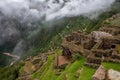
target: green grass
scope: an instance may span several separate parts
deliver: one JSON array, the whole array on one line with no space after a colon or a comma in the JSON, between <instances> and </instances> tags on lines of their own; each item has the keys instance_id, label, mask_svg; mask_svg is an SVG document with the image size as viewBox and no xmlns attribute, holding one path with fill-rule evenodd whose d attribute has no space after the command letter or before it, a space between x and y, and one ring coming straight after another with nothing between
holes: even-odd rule
<instances>
[{"instance_id":1,"label":"green grass","mask_svg":"<svg viewBox=\"0 0 120 80\"><path fill-rule=\"evenodd\" d=\"M75 80L75 78L76 80L75 75L77 71L78 70L82 67L85 61L85 59L82 59L75 61L69 69L68 72L69 73L68 76L68 80Z\"/></svg>"},{"instance_id":2,"label":"green grass","mask_svg":"<svg viewBox=\"0 0 120 80\"><path fill-rule=\"evenodd\" d=\"M116 26L120 26L120 18L118 18L113 20L109 23Z\"/></svg>"},{"instance_id":3,"label":"green grass","mask_svg":"<svg viewBox=\"0 0 120 80\"><path fill-rule=\"evenodd\" d=\"M19 71L19 74L23 74L24 72L24 67L22 66Z\"/></svg>"},{"instance_id":4,"label":"green grass","mask_svg":"<svg viewBox=\"0 0 120 80\"><path fill-rule=\"evenodd\" d=\"M45 75L51 67L49 66L53 63L51 62L55 62L53 61L54 59L54 55L50 55L48 58L47 62L44 68L46 69L44 70L43 71L41 75L40 71L39 73L40 69L36 72L33 74L33 78L36 78L42 80L43 77L44 79Z\"/></svg>"},{"instance_id":5,"label":"green grass","mask_svg":"<svg viewBox=\"0 0 120 80\"><path fill-rule=\"evenodd\" d=\"M56 73L55 75L55 70L53 66L53 64L51 64L49 69L41 80L55 80L57 77Z\"/></svg>"},{"instance_id":6,"label":"green grass","mask_svg":"<svg viewBox=\"0 0 120 80\"><path fill-rule=\"evenodd\" d=\"M65 75L68 75L67 79L68 77L68 80L75 80L76 78L75 79L75 74L79 68L80 69L82 67L85 61L84 57L83 59L82 57L81 59L76 61L73 63L68 65L65 70L57 79L58 80L64 80L65 79Z\"/></svg>"},{"instance_id":7,"label":"green grass","mask_svg":"<svg viewBox=\"0 0 120 80\"><path fill-rule=\"evenodd\" d=\"M56 52L58 55L62 55L62 51L64 50L58 49L60 50L56 50Z\"/></svg>"},{"instance_id":8,"label":"green grass","mask_svg":"<svg viewBox=\"0 0 120 80\"><path fill-rule=\"evenodd\" d=\"M54 58L53 55L50 55L48 58L47 64L45 65L45 69L42 73L42 75L40 75L40 70L42 69L40 69L33 74L33 78L35 79L46 80L55 80L57 77L56 72L55 74L56 70L55 68L54 70L54 63L53 65L54 61L53 62ZM62 54L62 50L58 49L60 50L56 50L56 53L60 55Z\"/></svg>"},{"instance_id":9,"label":"green grass","mask_svg":"<svg viewBox=\"0 0 120 80\"><path fill-rule=\"evenodd\" d=\"M120 64L119 63L107 62L103 62L102 65L107 69L113 69L119 71L120 71Z\"/></svg>"},{"instance_id":10,"label":"green grass","mask_svg":"<svg viewBox=\"0 0 120 80\"><path fill-rule=\"evenodd\" d=\"M62 74L55 80L64 80L65 79L65 75L69 68L70 68L72 64L68 64L65 69L66 70L63 70Z\"/></svg>"},{"instance_id":11,"label":"green grass","mask_svg":"<svg viewBox=\"0 0 120 80\"><path fill-rule=\"evenodd\" d=\"M84 66L83 69L83 70L79 78L77 79L80 80L92 80L92 77L96 70L97 69L95 69L88 67Z\"/></svg>"},{"instance_id":12,"label":"green grass","mask_svg":"<svg viewBox=\"0 0 120 80\"><path fill-rule=\"evenodd\" d=\"M52 64L54 57L54 55L50 55L48 58L48 60L46 64L45 69L40 78L40 79L44 78L45 75L49 69L51 64Z\"/></svg>"}]
</instances>

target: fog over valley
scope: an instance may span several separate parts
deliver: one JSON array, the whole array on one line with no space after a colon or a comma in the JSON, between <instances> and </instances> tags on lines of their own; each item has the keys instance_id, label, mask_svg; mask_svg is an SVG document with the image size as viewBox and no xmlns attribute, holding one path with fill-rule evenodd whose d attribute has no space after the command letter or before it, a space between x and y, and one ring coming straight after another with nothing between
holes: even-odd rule
<instances>
[{"instance_id":1,"label":"fog over valley","mask_svg":"<svg viewBox=\"0 0 120 80\"><path fill-rule=\"evenodd\" d=\"M89 18L91 19L95 18L100 14L103 12L107 11L115 1L116 0L0 0L0 41L1 53L2 53L8 50L5 49L8 44L12 46L9 47L11 47L15 46L12 52L17 54L17 52L22 53L24 52L24 49L20 49L26 45L22 45L25 43L23 39L23 37L30 35L36 30L41 27L40 24L49 22L50 21L57 20L68 17L84 16Z\"/></svg>"}]
</instances>

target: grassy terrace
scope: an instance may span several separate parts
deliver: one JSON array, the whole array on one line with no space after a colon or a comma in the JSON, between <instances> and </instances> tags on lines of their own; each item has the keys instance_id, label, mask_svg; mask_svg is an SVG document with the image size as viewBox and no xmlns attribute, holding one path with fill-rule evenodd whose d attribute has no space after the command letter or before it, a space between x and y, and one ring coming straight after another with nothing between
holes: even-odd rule
<instances>
[{"instance_id":1,"label":"grassy terrace","mask_svg":"<svg viewBox=\"0 0 120 80\"><path fill-rule=\"evenodd\" d=\"M109 62L105 62L101 64L107 69L112 69L120 71L120 64L118 63Z\"/></svg>"},{"instance_id":2,"label":"grassy terrace","mask_svg":"<svg viewBox=\"0 0 120 80\"><path fill-rule=\"evenodd\" d=\"M47 60L45 67L44 65L44 69L43 72L39 72L41 71L39 70L33 74L34 79L43 80L67 80L65 79L70 80L92 80L92 77L96 70L96 69L91 68L86 66L84 66L85 60L86 62L85 58L81 58L81 59L75 61L75 62L68 64L66 68L63 70L62 71L62 72L59 76L57 75L56 74L57 69L54 68L54 55L50 55L48 58L48 62ZM103 62L102 65L107 69L112 69L120 71L120 67L119 69L120 64L116 63L108 62ZM76 78L75 75L76 75L78 70L82 68L83 69L81 75L80 73L79 78ZM56 50L56 51L60 56L62 52L62 50Z\"/></svg>"},{"instance_id":3,"label":"grassy terrace","mask_svg":"<svg viewBox=\"0 0 120 80\"><path fill-rule=\"evenodd\" d=\"M46 65L41 68L36 72L33 75L34 79L39 80L92 80L92 77L96 70L97 69L95 69L88 67L84 66L84 62L87 61L83 58L79 59L81 60L76 60L75 62L68 64L66 68L63 71L62 69L62 73L59 76L57 75L56 74L57 69L54 69L54 55L50 55L48 58L48 62L47 60ZM72 19L60 33L61 34L57 35L50 40L52 41L48 44L51 45L48 47L52 47L54 50L56 46L60 45L62 41L62 37L64 37L64 35L67 35L73 32L73 31L82 30L88 32L88 33L94 30L97 30L99 26L100 28L100 23L102 23L103 19L102 19L97 23L88 19L83 19L79 18L81 19ZM105 62L101 64L107 69L109 69L113 68L112 69L120 71L120 67L119 69L120 64L107 62ZM115 25L120 25L119 23L120 19L116 19L109 23ZM78 73L77 72L81 67L83 70L81 74L80 73L79 78L77 78L74 76ZM62 54L62 50L58 49L60 50L56 50L56 52L59 56L60 55ZM120 46L117 47L120 48Z\"/></svg>"},{"instance_id":4,"label":"grassy terrace","mask_svg":"<svg viewBox=\"0 0 120 80\"><path fill-rule=\"evenodd\" d=\"M85 59L84 58L80 58L82 59L78 60L71 64L69 64L59 77L58 76L57 80L64 80L66 78L69 80L76 80L75 75L78 69L79 71L80 67L81 69L85 61Z\"/></svg>"},{"instance_id":5,"label":"grassy terrace","mask_svg":"<svg viewBox=\"0 0 120 80\"><path fill-rule=\"evenodd\" d=\"M86 62L85 58L82 57L81 59L75 61L75 62L68 64L66 68L63 70L62 69L62 73L58 76L56 74L57 69L54 69L54 64L53 66L54 60L54 55L50 55L48 58L48 60L45 66L43 67L45 67L43 71L43 72L40 73L40 70L39 70L33 74L34 79L43 80L66 80L64 79L71 80L91 80L93 73L94 75L95 69L87 67L84 66L85 60ZM83 69L82 73L81 73L79 78L76 78L75 75L76 75L78 70L81 69L82 67ZM60 56L62 52L62 50L56 50L56 51Z\"/></svg>"},{"instance_id":6,"label":"grassy terrace","mask_svg":"<svg viewBox=\"0 0 120 80\"><path fill-rule=\"evenodd\" d=\"M45 71L46 72L42 78L39 79L41 80L55 80L57 77L56 73L55 75L55 70L53 69L53 65L52 63L49 67L49 70Z\"/></svg>"},{"instance_id":7,"label":"grassy terrace","mask_svg":"<svg viewBox=\"0 0 120 80\"><path fill-rule=\"evenodd\" d=\"M52 63L53 61L54 63L53 59L54 61L54 55L50 55L48 58L48 60L45 65L46 66L41 67L38 71L33 74L33 78L37 79L35 78L42 80L48 80L49 79L50 80L50 78L48 76L50 72L51 75L51 71L54 75L53 71L54 72L52 68L53 68ZM49 78L47 79L45 78ZM41 71L42 71L42 72L41 73ZM46 77L46 76L47 76L48 77ZM51 77L51 76L50 75L50 77Z\"/></svg>"},{"instance_id":8,"label":"grassy terrace","mask_svg":"<svg viewBox=\"0 0 120 80\"><path fill-rule=\"evenodd\" d=\"M104 20L110 17L114 14L118 13L118 10L119 10L120 13L119 5L117 2L118 6L118 8L115 3L115 6L113 6L119 9L110 9L112 10L108 12L105 12L102 14L96 19L94 19L92 20L86 17L81 17L81 16L73 18L69 18L68 20L64 22L65 24L63 25L62 23L57 25L54 25L54 28L49 30L43 27L45 26L40 25L44 28L37 32L35 33L38 35L32 35L37 37L35 39L34 37L26 40L29 44L29 40L32 46L33 44L33 46L29 48L31 49L27 51L25 55L21 55L25 58L28 57L32 55L33 56L37 55L37 54L45 52L51 49L56 50L56 48L60 46L62 42L62 37L63 37L70 34L75 31L82 30L80 31L85 31L89 33L92 31L99 29L99 27L103 24ZM56 75L56 68L55 70L53 66L54 60L54 55L50 55L45 65L44 65L37 71L33 74L32 73L34 80L64 80L67 74L67 79L70 80L91 80L93 73L94 75L95 69L84 66L85 59L83 58L74 62L75 63L68 64L66 68L63 70L62 71L61 75L59 76ZM24 65L18 64L12 67L5 68L1 67L0 70L0 80L15 80L18 76L20 72L23 72L24 74L23 69ZM102 63L103 66L107 69L112 69L110 68L120 71L120 64L114 63ZM120 26L120 18L119 18L110 22L110 24ZM3 56L5 55L1 56L0 57L0 61L2 65L3 65L9 61L6 60L8 59ZM76 78L75 77L76 72L81 68L83 68L83 70L78 79ZM58 50L57 52L60 56L61 54L62 50ZM120 51L120 45L119 48L119 53ZM2 47L0 50L3 50ZM21 71L19 72L17 71ZM2 54L2 51L1 52ZM4 60L6 61L3 61Z\"/></svg>"},{"instance_id":9,"label":"grassy terrace","mask_svg":"<svg viewBox=\"0 0 120 80\"><path fill-rule=\"evenodd\" d=\"M48 58L48 59L45 65L43 66L37 71L33 74L33 78L36 79L37 79L40 80L38 79L43 80L55 80L57 77L56 73L55 75L56 69L54 69L54 55L50 55ZM56 50L56 51L60 56L62 54L62 50Z\"/></svg>"},{"instance_id":10,"label":"grassy terrace","mask_svg":"<svg viewBox=\"0 0 120 80\"><path fill-rule=\"evenodd\" d=\"M92 77L96 70L96 69L91 68L86 66L84 66L85 60L86 62L85 58L82 57L81 59L75 61L75 62L68 64L66 68L63 70L62 69L62 73L58 76L57 74L56 76L56 71L59 69L55 69L54 66L54 55L49 55L48 60L46 63L45 67L44 65L44 70L42 69L44 71L40 72L41 69L34 73L33 75L34 79L43 80L92 80ZM112 69L120 71L120 67L119 69L120 64L116 63L108 62L103 62L102 65L107 69ZM82 72L77 79L76 77L74 76L76 75L78 70L81 69L82 67ZM59 54L57 55L61 55L62 51L63 50L57 50L55 51Z\"/></svg>"},{"instance_id":11,"label":"grassy terrace","mask_svg":"<svg viewBox=\"0 0 120 80\"><path fill-rule=\"evenodd\" d=\"M84 66L83 69L83 70L79 78L77 79L80 80L92 80L92 77L96 70L97 69L95 69L88 67Z\"/></svg>"}]
</instances>

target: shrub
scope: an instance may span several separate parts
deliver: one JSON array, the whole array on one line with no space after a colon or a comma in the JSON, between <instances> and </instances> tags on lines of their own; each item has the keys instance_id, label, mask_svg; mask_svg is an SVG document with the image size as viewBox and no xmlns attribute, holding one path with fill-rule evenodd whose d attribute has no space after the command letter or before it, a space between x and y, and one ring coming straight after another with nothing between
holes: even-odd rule
<instances>
[{"instance_id":1,"label":"shrub","mask_svg":"<svg viewBox=\"0 0 120 80\"><path fill-rule=\"evenodd\" d=\"M77 53L73 55L73 60L80 60L81 59L81 55L78 53Z\"/></svg>"}]
</instances>

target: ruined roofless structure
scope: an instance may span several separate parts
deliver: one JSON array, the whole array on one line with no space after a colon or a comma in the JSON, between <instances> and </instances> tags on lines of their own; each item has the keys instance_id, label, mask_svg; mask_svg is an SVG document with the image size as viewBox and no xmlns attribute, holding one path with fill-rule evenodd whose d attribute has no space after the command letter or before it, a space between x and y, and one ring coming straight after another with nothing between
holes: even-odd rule
<instances>
[{"instance_id":1,"label":"ruined roofless structure","mask_svg":"<svg viewBox=\"0 0 120 80\"><path fill-rule=\"evenodd\" d=\"M87 58L87 63L86 61L85 65L88 66L95 68L98 68L101 64L102 61L107 61L120 63L120 50L118 49L120 45L120 26L113 26L105 25L101 27L98 31L94 31L89 34L85 32L81 32L81 31L74 32L70 35L65 37L62 44L63 52L62 56L66 57L68 59L72 59L73 55L77 53L78 53L83 56Z\"/></svg>"}]
</instances>

